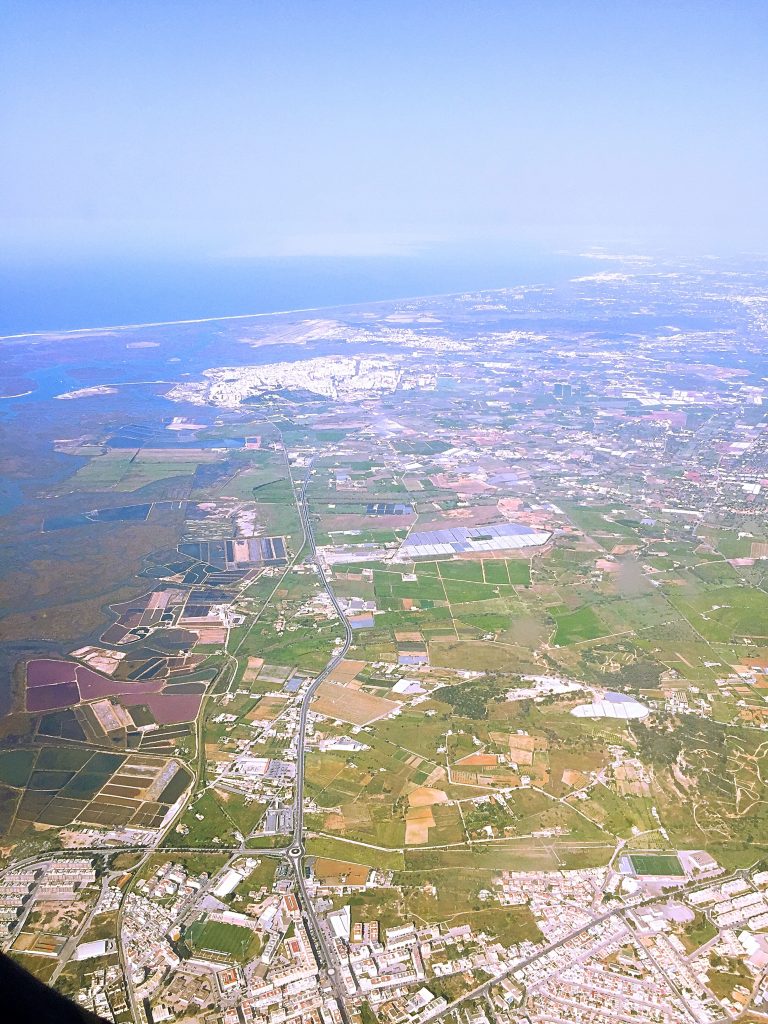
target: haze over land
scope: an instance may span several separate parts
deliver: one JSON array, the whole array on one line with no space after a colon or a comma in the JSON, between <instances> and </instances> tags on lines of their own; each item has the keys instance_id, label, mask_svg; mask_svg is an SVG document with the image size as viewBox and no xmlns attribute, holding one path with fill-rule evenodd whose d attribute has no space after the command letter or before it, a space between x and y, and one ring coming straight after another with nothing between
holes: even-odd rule
<instances>
[{"instance_id":1,"label":"haze over land","mask_svg":"<svg viewBox=\"0 0 768 1024\"><path fill-rule=\"evenodd\" d=\"M492 241L576 249L595 244L657 244L698 253L760 247L768 230L768 208L764 200L766 77L768 10L763 3L566 2L396 3L103 3L79 0L66 5L6 3L0 18L0 84L5 98L0 115L7 153L0 169L0 214L4 259L56 262L98 256L217 258L398 255L434 243L464 243L469 250Z\"/></svg>"}]
</instances>

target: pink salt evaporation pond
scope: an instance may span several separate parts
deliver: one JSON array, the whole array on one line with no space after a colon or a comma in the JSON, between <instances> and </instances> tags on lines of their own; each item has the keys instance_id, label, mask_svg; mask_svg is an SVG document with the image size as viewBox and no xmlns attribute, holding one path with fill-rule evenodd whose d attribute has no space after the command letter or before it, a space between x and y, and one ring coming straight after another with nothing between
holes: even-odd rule
<instances>
[{"instance_id":1,"label":"pink salt evaporation pond","mask_svg":"<svg viewBox=\"0 0 768 1024\"><path fill-rule=\"evenodd\" d=\"M79 703L79 691L76 681L67 681L48 685L38 685L27 691L26 696L26 702L27 710L31 712L47 711L65 708Z\"/></svg>"},{"instance_id":2,"label":"pink salt evaporation pond","mask_svg":"<svg viewBox=\"0 0 768 1024\"><path fill-rule=\"evenodd\" d=\"M76 705L81 702L107 697L116 697L127 707L146 704L159 724L170 725L194 720L200 708L202 692L189 693L169 692L171 688L164 690L164 680L124 681L111 679L90 669L62 659L34 659L27 664L26 677L26 708L31 712L56 710Z\"/></svg>"},{"instance_id":3,"label":"pink salt evaporation pond","mask_svg":"<svg viewBox=\"0 0 768 1024\"><path fill-rule=\"evenodd\" d=\"M28 662L26 670L26 685L28 689L40 686L47 686L64 682L75 682L77 666L73 663L58 659L36 659Z\"/></svg>"}]
</instances>

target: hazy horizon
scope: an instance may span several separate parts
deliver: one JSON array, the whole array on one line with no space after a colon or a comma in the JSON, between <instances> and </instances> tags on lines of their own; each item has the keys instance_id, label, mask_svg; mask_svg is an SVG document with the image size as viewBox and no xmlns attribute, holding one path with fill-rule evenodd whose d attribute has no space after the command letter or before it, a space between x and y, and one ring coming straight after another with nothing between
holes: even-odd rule
<instances>
[{"instance_id":1,"label":"hazy horizon","mask_svg":"<svg viewBox=\"0 0 768 1024\"><path fill-rule=\"evenodd\" d=\"M4 97L0 118L6 153L0 176L3 262L63 262L112 257L216 260L315 256L412 257L444 245L479 251L486 245L578 250L589 245L662 246L700 252L764 249L768 213L763 194L767 142L759 126L766 108L768 9L756 3L514 3L250 3L98 3L82 0L59 6L34 2L6 4L0 22L0 84Z\"/></svg>"}]
</instances>

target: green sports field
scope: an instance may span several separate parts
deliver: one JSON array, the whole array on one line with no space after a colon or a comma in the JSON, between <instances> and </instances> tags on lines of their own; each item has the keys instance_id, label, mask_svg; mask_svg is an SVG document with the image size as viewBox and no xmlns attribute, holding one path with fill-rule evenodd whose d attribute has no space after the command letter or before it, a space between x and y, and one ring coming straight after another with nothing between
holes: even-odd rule
<instances>
[{"instance_id":1,"label":"green sports field","mask_svg":"<svg viewBox=\"0 0 768 1024\"><path fill-rule=\"evenodd\" d=\"M628 856L634 872L639 875L683 876L684 872L676 855L666 854L635 855Z\"/></svg>"},{"instance_id":2,"label":"green sports field","mask_svg":"<svg viewBox=\"0 0 768 1024\"><path fill-rule=\"evenodd\" d=\"M248 952L254 941L254 933L248 928L201 918L193 923L185 937L187 945L196 952L202 954L207 953L240 961L246 960Z\"/></svg>"}]
</instances>

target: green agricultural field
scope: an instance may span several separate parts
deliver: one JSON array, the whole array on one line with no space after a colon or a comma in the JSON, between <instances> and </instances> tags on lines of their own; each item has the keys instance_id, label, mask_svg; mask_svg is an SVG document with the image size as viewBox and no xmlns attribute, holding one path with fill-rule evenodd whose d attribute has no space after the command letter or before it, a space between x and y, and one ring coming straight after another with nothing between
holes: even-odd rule
<instances>
[{"instance_id":1,"label":"green agricultural field","mask_svg":"<svg viewBox=\"0 0 768 1024\"><path fill-rule=\"evenodd\" d=\"M615 514L610 506L594 506L578 505L568 502L562 502L561 506L574 524L585 533L590 536L605 548L609 549L626 538L636 537L640 525L639 520L634 520L627 517Z\"/></svg>"},{"instance_id":2,"label":"green agricultural field","mask_svg":"<svg viewBox=\"0 0 768 1024\"><path fill-rule=\"evenodd\" d=\"M133 491L152 483L170 478L183 477L192 477L201 461L211 461L207 459L183 460L170 459L166 461L157 460L143 461L137 460L128 466L126 471L115 484L113 489L119 491Z\"/></svg>"},{"instance_id":3,"label":"green agricultural field","mask_svg":"<svg viewBox=\"0 0 768 1024\"><path fill-rule=\"evenodd\" d=\"M213 463L222 457L215 451L197 451L193 454L171 450L158 454L147 455L142 449L132 450L110 450L93 458L66 482L70 490L95 492L108 490L132 491L159 480L182 476L191 477L201 463Z\"/></svg>"},{"instance_id":4,"label":"green agricultural field","mask_svg":"<svg viewBox=\"0 0 768 1024\"><path fill-rule=\"evenodd\" d=\"M754 534L754 537L740 537L739 533L742 529L737 530L719 530L711 528L702 528L700 532L714 545L723 557L727 559L748 557L751 553L751 546L754 539L766 539L761 534L764 530L764 524L745 523L742 528ZM757 525L759 532L755 531Z\"/></svg>"},{"instance_id":5,"label":"green agricultural field","mask_svg":"<svg viewBox=\"0 0 768 1024\"><path fill-rule=\"evenodd\" d=\"M395 602L389 607L400 607L399 600L406 596L423 604L427 601L448 602L452 605L492 601L499 597L515 598L514 585L528 586L530 582L530 570L527 562L515 560L492 560L481 562L457 560L456 561L420 562L412 566L404 566L403 573L408 570L417 575L417 581L403 582L399 572L379 569L375 574L376 597L383 601Z\"/></svg>"},{"instance_id":6,"label":"green agricultural field","mask_svg":"<svg viewBox=\"0 0 768 1024\"><path fill-rule=\"evenodd\" d=\"M495 588L491 585L480 582L475 583L462 580L443 580L446 598L452 605L488 601L495 597Z\"/></svg>"},{"instance_id":7,"label":"green agricultural field","mask_svg":"<svg viewBox=\"0 0 768 1024\"><path fill-rule=\"evenodd\" d=\"M433 665L459 669L494 671L514 671L518 669L518 664L512 657L517 653L506 646L491 644L478 639L462 639L446 637L445 639L432 640L429 645L430 663ZM536 666L531 665L531 671Z\"/></svg>"},{"instance_id":8,"label":"green agricultural field","mask_svg":"<svg viewBox=\"0 0 768 1024\"><path fill-rule=\"evenodd\" d=\"M307 841L307 855L341 860L348 862L367 865L373 868L396 870L403 867L403 854L397 850L389 851L379 850L327 836L310 836Z\"/></svg>"},{"instance_id":9,"label":"green agricultural field","mask_svg":"<svg viewBox=\"0 0 768 1024\"><path fill-rule=\"evenodd\" d=\"M341 441L349 434L349 430L341 428L324 428L319 429L314 432L319 442L324 443L333 443Z\"/></svg>"},{"instance_id":10,"label":"green agricultural field","mask_svg":"<svg viewBox=\"0 0 768 1024\"><path fill-rule=\"evenodd\" d=\"M429 829L428 845L439 845L451 843L464 842L466 837L460 814L457 806L450 806L443 804L436 804L432 809L435 825Z\"/></svg>"},{"instance_id":11,"label":"green agricultural field","mask_svg":"<svg viewBox=\"0 0 768 1024\"><path fill-rule=\"evenodd\" d=\"M404 568L403 572L395 572L388 570L378 570L374 572L374 586L376 598L381 607L388 608L402 608L402 598L408 598L420 604L427 602L446 602L446 596L443 584L438 576L416 570L417 581L402 581L402 575L406 574Z\"/></svg>"},{"instance_id":12,"label":"green agricultural field","mask_svg":"<svg viewBox=\"0 0 768 1024\"><path fill-rule=\"evenodd\" d=\"M265 803L247 799L241 795L221 792L216 795L223 811L241 833L246 836L255 828L263 816L266 807Z\"/></svg>"},{"instance_id":13,"label":"green agricultural field","mask_svg":"<svg viewBox=\"0 0 768 1024\"><path fill-rule=\"evenodd\" d=\"M484 582L495 585L509 585L511 581L508 569L508 564L506 560L485 560L482 564L483 568ZM528 568L527 563L521 563L520 564Z\"/></svg>"},{"instance_id":14,"label":"green agricultural field","mask_svg":"<svg viewBox=\"0 0 768 1024\"><path fill-rule=\"evenodd\" d=\"M483 571L483 563L466 560L458 560L456 561L445 561L434 564L441 577L446 580L461 580L481 583L485 582ZM507 578L502 582L508 582Z\"/></svg>"},{"instance_id":15,"label":"green agricultural field","mask_svg":"<svg viewBox=\"0 0 768 1024\"><path fill-rule=\"evenodd\" d=\"M605 635L606 629L591 606L586 605L574 611L569 611L564 608L552 610L551 614L556 622L556 630L553 641L557 645L563 646L593 639Z\"/></svg>"},{"instance_id":16,"label":"green agricultural field","mask_svg":"<svg viewBox=\"0 0 768 1024\"><path fill-rule=\"evenodd\" d=\"M529 562L521 559L507 559L505 563L508 577L509 583L515 586L530 586L531 580ZM490 563L484 563L485 567L487 581L491 582L488 576L488 567Z\"/></svg>"},{"instance_id":17,"label":"green agricultural field","mask_svg":"<svg viewBox=\"0 0 768 1024\"><path fill-rule=\"evenodd\" d=\"M640 596L623 595L619 598L600 603L600 619L604 622L603 629L604 633L621 633L630 630L637 632L648 630L652 639L657 627L677 617L675 613L661 594L654 593Z\"/></svg>"},{"instance_id":18,"label":"green agricultural field","mask_svg":"<svg viewBox=\"0 0 768 1024\"><path fill-rule=\"evenodd\" d=\"M277 503L288 507L292 507L295 501L292 484L289 479L279 479L263 483L254 491L254 497L258 502L269 503Z\"/></svg>"},{"instance_id":19,"label":"green agricultural field","mask_svg":"<svg viewBox=\"0 0 768 1024\"><path fill-rule=\"evenodd\" d=\"M182 816L179 826L168 835L165 845L174 846L195 847L217 845L217 840L222 844L234 844L234 833L242 830L228 815L223 804L218 801L213 790L205 790L201 796L193 800Z\"/></svg>"},{"instance_id":20,"label":"green agricultural field","mask_svg":"<svg viewBox=\"0 0 768 1024\"><path fill-rule=\"evenodd\" d=\"M249 838L245 844L248 849L253 851L277 848L286 846L290 841L290 837L286 835L257 835Z\"/></svg>"},{"instance_id":21,"label":"green agricultural field","mask_svg":"<svg viewBox=\"0 0 768 1024\"><path fill-rule=\"evenodd\" d=\"M93 458L67 480L65 486L71 490L90 491L96 492L110 489L118 484L121 479L127 472L131 461L137 453L136 451L111 451Z\"/></svg>"},{"instance_id":22,"label":"green agricultural field","mask_svg":"<svg viewBox=\"0 0 768 1024\"><path fill-rule=\"evenodd\" d=\"M738 585L741 581L739 575L729 562L723 560L708 562L698 565L691 570L698 579L707 584L720 587Z\"/></svg>"},{"instance_id":23,"label":"green agricultural field","mask_svg":"<svg viewBox=\"0 0 768 1024\"><path fill-rule=\"evenodd\" d=\"M309 672L318 671L326 664L335 638L339 632L339 626L335 621L319 626L315 623L309 621L282 635L275 632L274 625L274 615L271 611L264 615L255 628L250 631L240 652L242 656L257 655L272 663L291 665Z\"/></svg>"},{"instance_id":24,"label":"green agricultural field","mask_svg":"<svg viewBox=\"0 0 768 1024\"><path fill-rule=\"evenodd\" d=\"M694 629L711 642L727 643L740 637L747 637L762 640L768 639L768 594L761 590L744 587L730 587L703 589L688 586L684 588L671 588L669 595L670 601L685 617Z\"/></svg>"},{"instance_id":25,"label":"green agricultural field","mask_svg":"<svg viewBox=\"0 0 768 1024\"><path fill-rule=\"evenodd\" d=\"M263 489L267 485L285 479L286 468L274 458L270 463L259 466L245 465L232 477L217 488L215 496L252 500L259 489Z\"/></svg>"}]
</instances>

